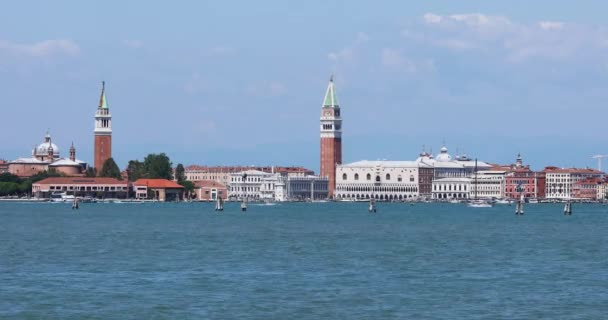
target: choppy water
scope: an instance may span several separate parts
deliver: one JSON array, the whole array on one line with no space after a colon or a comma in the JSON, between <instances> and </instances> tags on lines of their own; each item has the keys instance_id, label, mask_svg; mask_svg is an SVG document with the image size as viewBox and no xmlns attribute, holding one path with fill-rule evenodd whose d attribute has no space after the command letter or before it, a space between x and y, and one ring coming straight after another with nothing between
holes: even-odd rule
<instances>
[{"instance_id":1,"label":"choppy water","mask_svg":"<svg viewBox=\"0 0 608 320\"><path fill-rule=\"evenodd\" d=\"M525 217L513 215L514 207L468 208L463 205L420 204L413 206L398 204L380 204L378 214L367 214L365 203L284 204L273 206L251 206L246 214L238 212L238 204L229 204L223 214L213 213L211 204L81 204L81 209L74 213L67 204L28 204L0 203L0 318L13 319L439 319L602 319L608 316L608 207L596 205L578 205L573 216L563 216L559 205L528 205Z\"/></svg>"}]
</instances>

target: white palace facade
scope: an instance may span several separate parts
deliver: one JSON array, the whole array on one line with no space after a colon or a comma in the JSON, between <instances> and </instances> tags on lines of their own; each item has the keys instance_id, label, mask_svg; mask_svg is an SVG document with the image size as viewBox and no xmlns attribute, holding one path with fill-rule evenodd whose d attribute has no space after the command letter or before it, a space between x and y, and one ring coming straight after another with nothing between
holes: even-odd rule
<instances>
[{"instance_id":1,"label":"white palace facade","mask_svg":"<svg viewBox=\"0 0 608 320\"><path fill-rule=\"evenodd\" d=\"M336 198L339 200L361 200L373 198L380 200L395 201L412 200L420 196L419 183L419 167L428 167L428 165L414 161L369 161L365 160L348 164L338 165L336 169Z\"/></svg>"}]
</instances>

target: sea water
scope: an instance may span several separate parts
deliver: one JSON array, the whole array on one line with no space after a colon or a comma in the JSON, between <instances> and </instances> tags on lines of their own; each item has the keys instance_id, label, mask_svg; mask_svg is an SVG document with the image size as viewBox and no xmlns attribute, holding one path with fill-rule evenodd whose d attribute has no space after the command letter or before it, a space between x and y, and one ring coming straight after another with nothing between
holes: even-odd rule
<instances>
[{"instance_id":1,"label":"sea water","mask_svg":"<svg viewBox=\"0 0 608 320\"><path fill-rule=\"evenodd\" d=\"M72 210L70 203L0 203L0 318L5 319L536 319L605 319L608 314L608 207L599 205L574 205L573 216L564 216L561 204L527 204L525 216L515 216L514 207L472 208L457 204L378 204L378 214L369 214L365 203L287 203L270 206L251 203L244 214L237 203L227 203L222 213L215 213L213 203L99 204L80 203L80 210Z\"/></svg>"}]
</instances>

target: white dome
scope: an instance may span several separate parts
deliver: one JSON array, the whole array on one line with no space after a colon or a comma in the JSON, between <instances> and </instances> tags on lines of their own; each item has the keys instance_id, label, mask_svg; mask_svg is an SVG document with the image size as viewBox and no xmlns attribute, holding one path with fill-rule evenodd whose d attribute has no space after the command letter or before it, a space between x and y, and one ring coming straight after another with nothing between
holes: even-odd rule
<instances>
[{"instance_id":1,"label":"white dome","mask_svg":"<svg viewBox=\"0 0 608 320\"><path fill-rule=\"evenodd\" d=\"M43 142L35 148L35 151L34 156L47 156L49 147L52 146L54 156L57 157L59 156L59 149L57 145L51 142Z\"/></svg>"},{"instance_id":2,"label":"white dome","mask_svg":"<svg viewBox=\"0 0 608 320\"><path fill-rule=\"evenodd\" d=\"M451 156L448 153L448 149L444 146L440 149L440 153L441 154L437 155L436 160L442 162L447 162L452 160Z\"/></svg>"},{"instance_id":3,"label":"white dome","mask_svg":"<svg viewBox=\"0 0 608 320\"><path fill-rule=\"evenodd\" d=\"M33 151L33 156L36 157L47 157L48 155L49 148L52 147L53 151L53 158L59 158L60 151L58 146L51 142L51 137L49 133L47 132L45 136L44 141L36 147Z\"/></svg>"}]
</instances>

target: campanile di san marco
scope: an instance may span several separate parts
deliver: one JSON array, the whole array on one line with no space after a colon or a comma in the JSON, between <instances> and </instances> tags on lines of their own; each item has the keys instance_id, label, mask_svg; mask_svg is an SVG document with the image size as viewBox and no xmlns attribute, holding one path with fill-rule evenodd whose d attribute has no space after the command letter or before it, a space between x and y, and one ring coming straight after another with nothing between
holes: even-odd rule
<instances>
[{"instance_id":1,"label":"campanile di san marco","mask_svg":"<svg viewBox=\"0 0 608 320\"><path fill-rule=\"evenodd\" d=\"M336 95L334 86L333 75L330 78L322 106L320 121L320 175L329 179L329 197L333 198L336 185L336 165L342 164L342 121L339 104Z\"/></svg>"},{"instance_id":2,"label":"campanile di san marco","mask_svg":"<svg viewBox=\"0 0 608 320\"><path fill-rule=\"evenodd\" d=\"M105 82L102 82L102 87L100 99L95 118L94 141L94 166L97 172L100 172L103 165L106 160L112 157L112 130L111 121L112 119L105 95Z\"/></svg>"}]
</instances>

